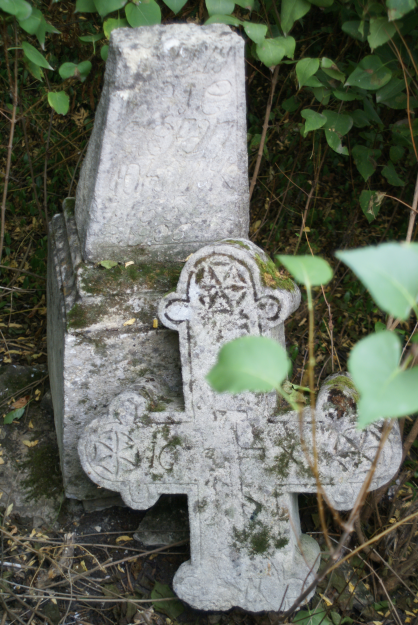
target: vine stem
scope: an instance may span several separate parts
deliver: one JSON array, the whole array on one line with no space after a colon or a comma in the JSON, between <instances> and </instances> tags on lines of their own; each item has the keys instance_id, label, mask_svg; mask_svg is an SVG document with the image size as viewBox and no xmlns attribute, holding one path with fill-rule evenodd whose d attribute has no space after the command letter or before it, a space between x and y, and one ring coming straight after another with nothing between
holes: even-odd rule
<instances>
[{"instance_id":1,"label":"vine stem","mask_svg":"<svg viewBox=\"0 0 418 625\"><path fill-rule=\"evenodd\" d=\"M5 223L6 205L10 173L14 134L16 123L17 106L18 96L18 89L17 85L18 77L17 65L19 52L15 49L14 68L14 83L9 85L12 89L12 115L10 123L10 129L5 173L1 209L0 244L0 262L3 253L5 230ZM5 55L6 66L9 67L8 59L7 40L7 32L5 22L3 22L4 30L4 35L3 39ZM16 25L14 25L15 35L15 46L17 46L17 38ZM8 73L10 76L10 71Z\"/></svg>"},{"instance_id":2,"label":"vine stem","mask_svg":"<svg viewBox=\"0 0 418 625\"><path fill-rule=\"evenodd\" d=\"M250 186L249 195L250 201L254 190L260 167L267 133L274 94L277 83L280 65L276 65L273 73L270 93L269 98L267 105L261 138L256 162L255 167Z\"/></svg>"}]
</instances>

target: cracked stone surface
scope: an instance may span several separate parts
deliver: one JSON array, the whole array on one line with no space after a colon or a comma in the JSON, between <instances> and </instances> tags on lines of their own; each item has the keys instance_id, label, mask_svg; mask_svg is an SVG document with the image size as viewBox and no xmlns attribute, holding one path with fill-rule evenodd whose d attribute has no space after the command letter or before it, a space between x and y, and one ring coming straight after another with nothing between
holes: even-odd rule
<instances>
[{"instance_id":1,"label":"cracked stone surface","mask_svg":"<svg viewBox=\"0 0 418 625\"><path fill-rule=\"evenodd\" d=\"M75 217L84 260L92 262L106 259L119 260L181 260L207 243L229 236L233 237L248 236L248 186L245 105L244 40L225 25L172 24L114 30L111 35L104 87L95 118L94 128L78 184Z\"/></svg>"},{"instance_id":2,"label":"cracked stone surface","mask_svg":"<svg viewBox=\"0 0 418 625\"><path fill-rule=\"evenodd\" d=\"M320 561L319 547L314 538L301 534L298 510L298 493L316 493L316 484L308 457L312 457L312 428L310 408L304 408L302 431L307 453L302 448L298 413L278 409L275 393L215 394L205 379L224 343L240 336L261 335L273 337L284 344L284 321L300 304L300 291L291 281L281 282L262 251L249 241L237 240L206 246L190 257L182 271L176 291L162 298L159 308L160 319L169 328L179 332L184 401L184 410L169 406L160 412L151 412L146 397L132 390L124 391L111 402L107 416L92 421L85 429L79 441L79 453L82 465L89 478L100 486L120 493L126 504L135 509L148 509L163 494L187 494L190 526L191 560L180 567L174 578L174 588L179 597L195 608L206 610L227 610L235 605L251 611L287 609L311 581ZM352 508L378 447L382 423L377 423L364 430L356 430L356 402L358 395L349 376L341 372L326 379L317 397L316 418L319 475L328 499L339 511ZM400 431L396 425L384 447L370 489L378 488L394 475L401 461Z\"/></svg>"}]
</instances>

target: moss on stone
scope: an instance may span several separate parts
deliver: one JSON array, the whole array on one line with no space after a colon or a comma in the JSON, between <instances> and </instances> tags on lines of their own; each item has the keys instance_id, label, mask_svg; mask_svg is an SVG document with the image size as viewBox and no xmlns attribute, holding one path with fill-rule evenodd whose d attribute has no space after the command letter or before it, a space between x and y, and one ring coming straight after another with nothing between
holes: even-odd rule
<instances>
[{"instance_id":1,"label":"moss on stone","mask_svg":"<svg viewBox=\"0 0 418 625\"><path fill-rule=\"evenodd\" d=\"M26 493L26 501L37 501L43 497L56 499L58 508L61 493L63 493L63 488L58 449L52 442L49 441L28 449L27 457L20 465L29 475L21 481Z\"/></svg>"},{"instance_id":2,"label":"moss on stone","mask_svg":"<svg viewBox=\"0 0 418 625\"><path fill-rule=\"evenodd\" d=\"M110 269L106 269L100 266L90 267L84 265L81 270L80 275L81 285L85 292L94 295L101 295L118 290L122 291L126 288L130 288L134 285L138 285L145 289L161 290L166 292L176 288L183 265L183 263L160 263L146 264L142 263L125 267L121 265L116 265Z\"/></svg>"},{"instance_id":3,"label":"moss on stone","mask_svg":"<svg viewBox=\"0 0 418 625\"><path fill-rule=\"evenodd\" d=\"M243 548L247 549L250 555L255 555L264 554L269 551L271 544L271 540L270 529L260 521L251 521L247 527L242 530L234 528L233 532L234 538L234 547L237 549Z\"/></svg>"},{"instance_id":4,"label":"moss on stone","mask_svg":"<svg viewBox=\"0 0 418 625\"><path fill-rule=\"evenodd\" d=\"M266 287L280 289L292 292L295 290L294 282L288 277L280 272L272 260L268 258L267 262L264 262L259 255L255 255L255 260L260 271L262 282Z\"/></svg>"},{"instance_id":5,"label":"moss on stone","mask_svg":"<svg viewBox=\"0 0 418 625\"><path fill-rule=\"evenodd\" d=\"M244 242L240 240L235 240L229 239L222 242L225 243L234 244L239 246L250 251L251 249L250 245L249 245Z\"/></svg>"},{"instance_id":6,"label":"moss on stone","mask_svg":"<svg viewBox=\"0 0 418 625\"><path fill-rule=\"evenodd\" d=\"M325 382L323 386L331 387L342 392L349 390L352 395L354 400L358 403L360 396L352 380L348 376L340 375Z\"/></svg>"}]
</instances>

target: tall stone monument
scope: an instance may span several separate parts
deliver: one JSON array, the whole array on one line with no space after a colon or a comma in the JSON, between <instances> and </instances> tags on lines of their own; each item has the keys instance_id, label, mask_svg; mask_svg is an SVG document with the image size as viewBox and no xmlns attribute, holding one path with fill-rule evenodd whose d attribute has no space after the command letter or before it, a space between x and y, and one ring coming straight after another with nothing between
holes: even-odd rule
<instances>
[{"instance_id":1,"label":"tall stone monument","mask_svg":"<svg viewBox=\"0 0 418 625\"><path fill-rule=\"evenodd\" d=\"M86 500L115 496L92 483L81 468L77 452L77 441L86 424L97 416L104 415L115 396L125 389L136 390L146 396L150 410L157 412L167 406L182 406L183 398L177 333L157 325L157 306L164 294L176 287L181 268L189 254L221 238L247 237L249 217L244 78L244 41L226 25L199 26L190 24L114 30L111 37L103 91L75 199L65 200L63 214L55 216L50 226L48 284L48 347L50 378L66 496ZM111 268L102 261L119 262Z\"/></svg>"},{"instance_id":2,"label":"tall stone monument","mask_svg":"<svg viewBox=\"0 0 418 625\"><path fill-rule=\"evenodd\" d=\"M276 393L216 394L205 379L216 360L220 349L226 342L244 335L282 337L283 322L300 303L300 291L290 280L285 280L272 268L263 252L249 241L234 240L206 246L191 256L183 268L176 291L162 298L158 314L163 324L179 333L184 397L184 411L169 407L161 412L151 412L144 396L132 391L124 391L111 402L107 416L102 415L89 424L80 438L79 451L84 471L100 486L119 492L130 507L143 510L152 506L162 494L186 494L188 499L191 551L191 560L181 566L174 577L174 588L178 596L196 608L206 610L227 610L235 605L251 611L288 609L299 595L311 582L320 562L319 546L314 539L301 533L298 510L298 493L315 493L318 487L312 469L312 417L310 407L304 410L301 427L298 412L278 407ZM320 390L316 406L317 447L319 476L328 500L336 509L347 510L353 506L379 446L381 422L362 431L356 430L356 390L348 374L340 373L327 379ZM379 488L397 472L402 456L398 426L392 431L379 459L370 488Z\"/></svg>"}]
</instances>

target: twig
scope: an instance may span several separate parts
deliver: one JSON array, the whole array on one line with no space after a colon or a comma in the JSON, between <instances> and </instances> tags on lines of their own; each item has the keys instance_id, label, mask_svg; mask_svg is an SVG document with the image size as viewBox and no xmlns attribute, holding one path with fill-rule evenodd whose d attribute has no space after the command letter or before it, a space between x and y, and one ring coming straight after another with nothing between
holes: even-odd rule
<instances>
[{"instance_id":1,"label":"twig","mask_svg":"<svg viewBox=\"0 0 418 625\"><path fill-rule=\"evenodd\" d=\"M267 105L263 127L256 163L250 186L249 194L250 200L252 196L260 167L261 161L263 154L266 136L269 123L274 94L277 82L280 66L281 65L276 65L273 73L269 98Z\"/></svg>"},{"instance_id":2,"label":"twig","mask_svg":"<svg viewBox=\"0 0 418 625\"><path fill-rule=\"evenodd\" d=\"M15 272L20 273L22 273L45 281L47 279L44 277L39 275L32 272L28 271L18 268L11 267L6 265L0 265L0 269L4 269Z\"/></svg>"},{"instance_id":3,"label":"twig","mask_svg":"<svg viewBox=\"0 0 418 625\"><path fill-rule=\"evenodd\" d=\"M19 50L15 49L14 66L14 86L10 85L13 90L12 93L12 113L10 125L9 139L7 151L6 170L5 168L4 184L1 208L0 242L0 261L2 257L4 244L6 203L7 199L10 172L14 133L16 124L16 120L18 93L18 71L17 66ZM3 40L6 66L9 67L7 44L7 35L5 23L4 21L4 35ZM14 22L15 34L15 44L17 48L17 32L15 23Z\"/></svg>"}]
</instances>

